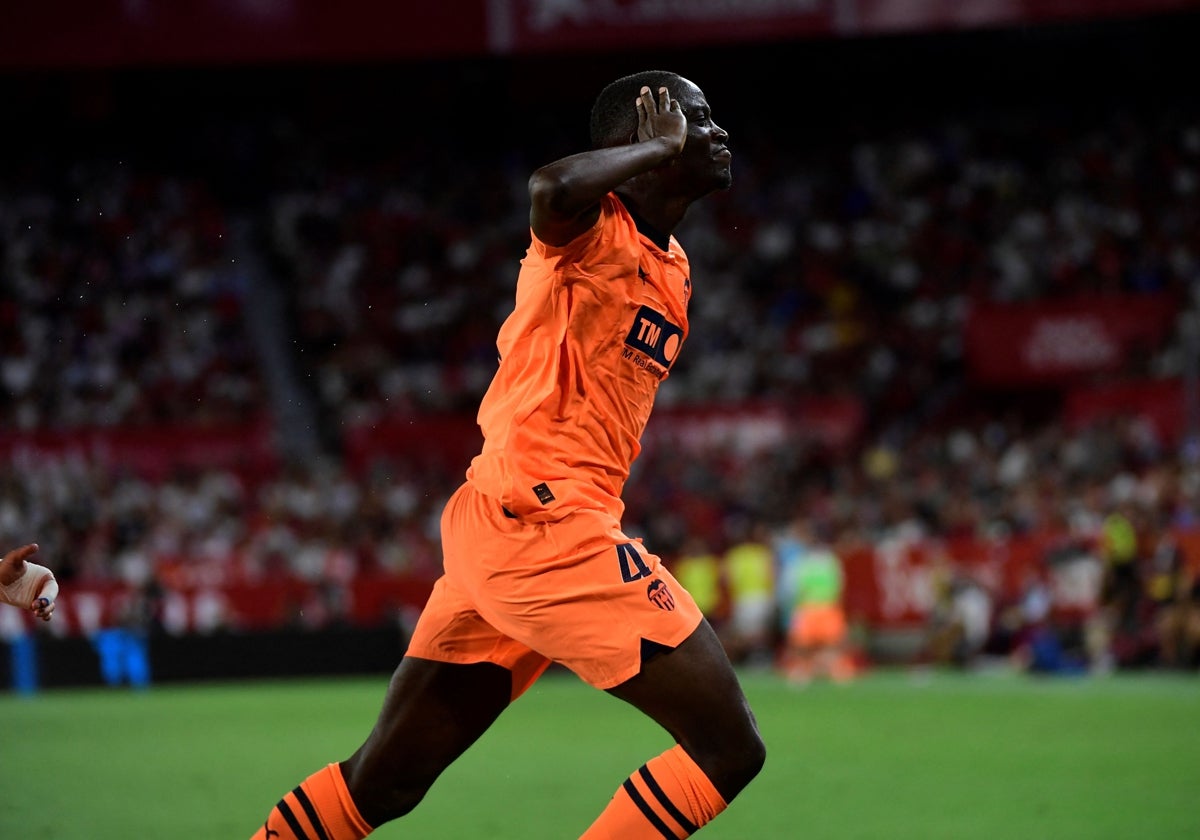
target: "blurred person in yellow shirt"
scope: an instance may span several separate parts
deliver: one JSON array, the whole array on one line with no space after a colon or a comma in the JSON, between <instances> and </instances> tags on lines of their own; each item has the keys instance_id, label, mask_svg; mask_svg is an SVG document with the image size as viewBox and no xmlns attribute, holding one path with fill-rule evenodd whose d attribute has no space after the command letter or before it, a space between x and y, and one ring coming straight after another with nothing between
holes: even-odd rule
<instances>
[{"instance_id":1,"label":"blurred person in yellow shirt","mask_svg":"<svg viewBox=\"0 0 1200 840\"><path fill-rule=\"evenodd\" d=\"M730 613L726 642L732 660L745 664L760 665L772 663L774 656L773 632L774 616L774 557L766 527L760 523L753 523L746 528L744 535L728 548L723 557L724 575L729 595Z\"/></svg>"},{"instance_id":2,"label":"blurred person in yellow shirt","mask_svg":"<svg viewBox=\"0 0 1200 840\"><path fill-rule=\"evenodd\" d=\"M720 634L720 624L728 612L723 585L720 559L703 537L693 536L686 541L679 556L672 565L672 570L680 584L690 593L703 614Z\"/></svg>"},{"instance_id":3,"label":"blurred person in yellow shirt","mask_svg":"<svg viewBox=\"0 0 1200 840\"><path fill-rule=\"evenodd\" d=\"M1135 520L1134 506L1128 500L1107 514L1103 521L1098 542L1098 550L1103 566L1099 609L1089 618L1085 631L1089 659L1092 670L1102 674L1110 672L1120 665L1120 651L1137 632L1137 609L1141 593L1141 582L1139 578L1139 540Z\"/></svg>"}]
</instances>

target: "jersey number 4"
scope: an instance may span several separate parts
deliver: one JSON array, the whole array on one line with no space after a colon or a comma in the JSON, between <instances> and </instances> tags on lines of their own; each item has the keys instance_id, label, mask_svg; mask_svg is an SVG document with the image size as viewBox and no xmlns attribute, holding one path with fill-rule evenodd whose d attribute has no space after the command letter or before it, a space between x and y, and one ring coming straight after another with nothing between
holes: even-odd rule
<instances>
[{"instance_id":1,"label":"jersey number 4","mask_svg":"<svg viewBox=\"0 0 1200 840\"><path fill-rule=\"evenodd\" d=\"M651 571L633 544L619 544L615 546L617 553L623 581L629 583L650 576Z\"/></svg>"}]
</instances>

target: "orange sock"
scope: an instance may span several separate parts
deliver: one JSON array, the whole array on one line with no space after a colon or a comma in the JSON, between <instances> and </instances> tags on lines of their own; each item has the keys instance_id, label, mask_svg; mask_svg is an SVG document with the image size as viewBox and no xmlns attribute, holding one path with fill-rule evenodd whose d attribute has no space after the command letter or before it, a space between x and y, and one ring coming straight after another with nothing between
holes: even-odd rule
<instances>
[{"instance_id":1,"label":"orange sock","mask_svg":"<svg viewBox=\"0 0 1200 840\"><path fill-rule=\"evenodd\" d=\"M630 777L616 793L609 804L579 840L678 840L688 837L723 811L727 804L703 772L680 746L676 746L648 762Z\"/></svg>"},{"instance_id":2,"label":"orange sock","mask_svg":"<svg viewBox=\"0 0 1200 840\"><path fill-rule=\"evenodd\" d=\"M280 800L271 811L263 825L250 840L362 840L373 830L359 814L351 798L338 763L333 763L312 775Z\"/></svg>"}]
</instances>

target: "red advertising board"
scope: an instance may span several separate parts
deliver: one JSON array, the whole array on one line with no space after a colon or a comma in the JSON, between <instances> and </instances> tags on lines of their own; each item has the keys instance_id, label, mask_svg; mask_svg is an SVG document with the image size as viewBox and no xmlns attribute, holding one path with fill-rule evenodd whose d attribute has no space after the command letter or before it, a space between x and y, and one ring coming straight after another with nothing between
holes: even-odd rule
<instances>
[{"instance_id":1,"label":"red advertising board","mask_svg":"<svg viewBox=\"0 0 1200 840\"><path fill-rule=\"evenodd\" d=\"M1163 445L1172 446L1179 444L1183 437L1186 425L1186 403L1184 383L1180 378L1165 380L1149 380L1115 383L1086 388L1074 389L1067 394L1064 406L1064 420L1069 429L1080 429L1101 420L1116 417L1132 418L1147 423Z\"/></svg>"},{"instance_id":2,"label":"red advertising board","mask_svg":"<svg viewBox=\"0 0 1200 840\"><path fill-rule=\"evenodd\" d=\"M329 589L297 578L276 578L269 581L227 583L219 585L166 587L157 595L153 613L164 631L174 635L222 632L254 632L292 627L318 629L338 621L365 628L414 619L432 591L432 581L423 578L399 575L374 575L359 577L332 595ZM61 636L90 635L101 629L124 626L138 593L130 587L117 582L64 585L52 622L45 626L46 631ZM34 620L11 606L0 605L0 640L32 625Z\"/></svg>"},{"instance_id":3,"label":"red advertising board","mask_svg":"<svg viewBox=\"0 0 1200 840\"><path fill-rule=\"evenodd\" d=\"M661 445L678 447L685 451L710 450L718 447L748 455L785 442L801 440L837 452L857 442L866 422L865 409L857 397L838 397L814 397L785 403L766 401L731 406L726 404L665 407L656 409L641 441L647 449ZM404 458L463 472L482 444L482 436L474 418L468 415L401 415L347 429L345 437L345 455L352 469L362 469L381 458Z\"/></svg>"},{"instance_id":4,"label":"red advertising board","mask_svg":"<svg viewBox=\"0 0 1200 840\"><path fill-rule=\"evenodd\" d=\"M164 480L178 467L191 467L199 469L227 469L239 474L263 476L271 474L279 464L273 424L268 417L255 423L226 427L209 427L178 425L143 427L73 429L68 431L37 430L32 432L0 432L0 461L9 460L18 465L28 458L34 464L43 456L57 458L78 456L90 463L132 473L151 480Z\"/></svg>"},{"instance_id":5,"label":"red advertising board","mask_svg":"<svg viewBox=\"0 0 1200 840\"><path fill-rule=\"evenodd\" d=\"M845 608L851 619L877 631L927 624L938 603L939 576L949 572L969 578L988 590L995 604L1013 602L1034 573L1049 586L1054 610L1062 616L1079 616L1093 610L1099 592L1101 565L1085 545L1065 552L1065 535L1050 534L1004 540L963 539L945 542L926 541L865 546L840 552L846 572ZM159 617L166 631L176 634L230 630L248 632L292 626L320 627L324 621L336 620L367 627L395 621L412 621L423 606L433 585L428 576L378 573L358 576L330 595L329 588L294 578L166 587L159 601ZM119 583L79 583L64 588L54 620L46 629L58 635L84 635L120 622L135 593ZM1176 533L1189 567L1200 572L1200 531L1193 530ZM0 606L0 637L10 634L33 621L14 608Z\"/></svg>"},{"instance_id":6,"label":"red advertising board","mask_svg":"<svg viewBox=\"0 0 1200 840\"><path fill-rule=\"evenodd\" d=\"M0 3L0 67L64 67L436 58L472 55L619 50L760 42L818 36L852 36L909 31L948 30L1152 14L1196 7L1196 0L824 0L466 0L408 3L385 0L142 0L41 0Z\"/></svg>"},{"instance_id":7,"label":"red advertising board","mask_svg":"<svg viewBox=\"0 0 1200 840\"><path fill-rule=\"evenodd\" d=\"M1168 335L1178 312L1178 302L1167 294L1148 295L1118 295L1046 301L1032 304L977 304L968 311L964 337L965 355L970 376L975 382L986 385L1015 386L1070 384L1092 375L1118 373L1139 355L1157 350Z\"/></svg>"}]
</instances>

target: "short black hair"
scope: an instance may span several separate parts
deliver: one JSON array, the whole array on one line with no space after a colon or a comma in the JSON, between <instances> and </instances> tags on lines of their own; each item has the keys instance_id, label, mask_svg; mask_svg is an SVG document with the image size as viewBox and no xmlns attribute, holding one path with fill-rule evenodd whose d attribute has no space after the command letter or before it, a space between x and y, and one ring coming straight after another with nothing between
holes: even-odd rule
<instances>
[{"instance_id":1,"label":"short black hair","mask_svg":"<svg viewBox=\"0 0 1200 840\"><path fill-rule=\"evenodd\" d=\"M592 107L590 119L590 138L594 149L624 144L637 130L637 119L635 102L643 86L649 86L657 98L658 88L665 86L672 90L672 96L678 95L674 88L681 77L673 71L651 70L624 76L608 84L599 94Z\"/></svg>"}]
</instances>

